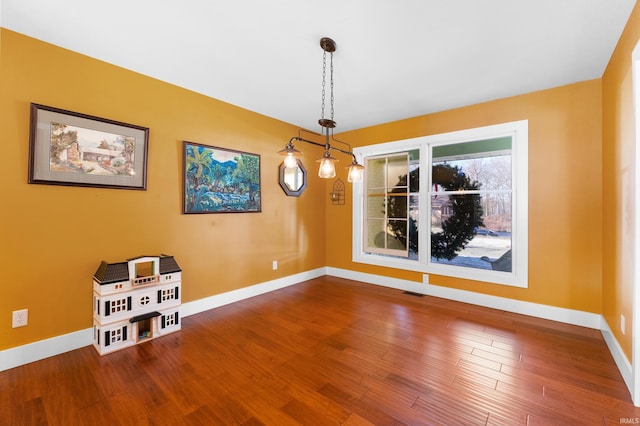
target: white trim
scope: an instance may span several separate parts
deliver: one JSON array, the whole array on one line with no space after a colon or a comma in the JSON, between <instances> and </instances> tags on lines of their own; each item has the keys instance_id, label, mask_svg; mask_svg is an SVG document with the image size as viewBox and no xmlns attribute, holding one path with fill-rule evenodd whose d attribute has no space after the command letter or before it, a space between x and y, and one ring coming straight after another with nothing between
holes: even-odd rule
<instances>
[{"instance_id":1,"label":"white trim","mask_svg":"<svg viewBox=\"0 0 640 426\"><path fill-rule=\"evenodd\" d=\"M601 330L602 315L598 314L523 301L489 295L463 290L412 281L404 280L328 267L326 274L339 277L423 294L500 310L546 319Z\"/></svg>"},{"instance_id":2,"label":"white trim","mask_svg":"<svg viewBox=\"0 0 640 426\"><path fill-rule=\"evenodd\" d=\"M325 267L262 283L183 304L181 308L181 316L184 317L296 284L325 275L329 275L402 290L414 292L511 312L558 321L601 330L606 343L627 385L631 379L631 366L604 319L601 315L585 312L492 296L461 290L432 285L425 282L417 282L329 267ZM91 345L93 337L93 329L89 328L71 333L0 351L0 372L9 369Z\"/></svg>"},{"instance_id":3,"label":"white trim","mask_svg":"<svg viewBox=\"0 0 640 426\"><path fill-rule=\"evenodd\" d=\"M0 351L0 372L9 369L87 346L93 343L93 327L89 328L16 347ZM180 314L182 318L208 310L290 286L308 280L326 275L326 268L322 267L309 271L254 285L190 302L181 304Z\"/></svg>"},{"instance_id":4,"label":"white trim","mask_svg":"<svg viewBox=\"0 0 640 426\"><path fill-rule=\"evenodd\" d=\"M38 341L24 345L0 351L0 371L6 370L67 352L87 346L92 344L93 338L93 328L88 328L82 330Z\"/></svg>"},{"instance_id":5,"label":"white trim","mask_svg":"<svg viewBox=\"0 0 640 426\"><path fill-rule=\"evenodd\" d=\"M528 119L420 137L354 148L354 154L360 163L365 163L365 157L390 156L401 152L420 149L420 164L422 169L431 170L431 147L436 146L490 139L509 135L512 139L511 151L512 157L512 236L513 270L509 272L486 270L440 264L428 258L429 250L419 250L418 259L411 259L368 253L365 248L365 233L363 224L366 219L364 210L366 182L353 183L352 190L353 205L352 212L353 233L352 240L352 258L353 262L428 273L472 279L498 284L524 288L528 287ZM420 188L420 212L430 212L431 177ZM419 235L428 235L420 238L420 247L431 246L428 229L429 214L421 213L421 220L418 221Z\"/></svg>"},{"instance_id":6,"label":"white trim","mask_svg":"<svg viewBox=\"0 0 640 426\"><path fill-rule=\"evenodd\" d=\"M634 160L635 178L635 188L633 206L633 213L634 231L633 242L635 255L636 259L640 253L640 130L640 86L640 42L638 42L634 48L632 55L632 74L635 138L635 156ZM632 277L632 319L631 323L632 347L632 379L627 384L631 393L633 402L635 406L640 407L640 364L640 338L637 336L640 331L640 266L638 262L634 262Z\"/></svg>"},{"instance_id":7,"label":"white trim","mask_svg":"<svg viewBox=\"0 0 640 426\"><path fill-rule=\"evenodd\" d=\"M326 267L313 270L270 281L235 290L182 304L181 311L182 317L186 317L192 315L249 298L293 285L308 280L326 275Z\"/></svg>"},{"instance_id":8,"label":"white trim","mask_svg":"<svg viewBox=\"0 0 640 426\"><path fill-rule=\"evenodd\" d=\"M629 390L632 397L631 391L633 387L633 371L632 366L611 330L607 322L603 316L601 327L601 332L609 350L623 379Z\"/></svg>"},{"instance_id":9,"label":"white trim","mask_svg":"<svg viewBox=\"0 0 640 426\"><path fill-rule=\"evenodd\" d=\"M334 276L407 291L468 303L481 306L580 326L600 330L604 340L633 399L633 380L635 372L603 316L598 314L523 301L481 294L467 291L428 284L428 275L423 275L423 283L329 267L327 267L327 275Z\"/></svg>"},{"instance_id":10,"label":"white trim","mask_svg":"<svg viewBox=\"0 0 640 426\"><path fill-rule=\"evenodd\" d=\"M509 312L575 325L595 329L600 329L602 315L598 314L524 301L477 293L464 290L443 287L426 283L426 294L434 296Z\"/></svg>"}]
</instances>

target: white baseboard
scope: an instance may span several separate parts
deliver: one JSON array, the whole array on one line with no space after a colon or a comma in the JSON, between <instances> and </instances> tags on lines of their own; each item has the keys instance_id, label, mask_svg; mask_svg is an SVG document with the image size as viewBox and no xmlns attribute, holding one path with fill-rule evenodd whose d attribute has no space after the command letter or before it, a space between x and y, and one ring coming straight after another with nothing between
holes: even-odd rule
<instances>
[{"instance_id":1,"label":"white baseboard","mask_svg":"<svg viewBox=\"0 0 640 426\"><path fill-rule=\"evenodd\" d=\"M181 316L185 317L272 291L325 275L329 275L363 282L482 306L601 330L605 340L627 385L631 390L632 377L631 366L603 317L597 314L515 300L417 282L329 267L324 267L309 271L185 303L181 307ZM9 369L86 346L92 345L92 327L21 346L0 351L0 371Z\"/></svg>"},{"instance_id":2,"label":"white baseboard","mask_svg":"<svg viewBox=\"0 0 640 426\"><path fill-rule=\"evenodd\" d=\"M505 298L424 283L399 279L329 267L326 274L330 275L355 280L397 289L419 293L505 311L577 325L594 329L601 329L602 318L600 314L591 313Z\"/></svg>"},{"instance_id":3,"label":"white baseboard","mask_svg":"<svg viewBox=\"0 0 640 426\"><path fill-rule=\"evenodd\" d=\"M0 351L0 371L6 370L77 349L92 344L93 336L93 329L90 328L50 338L24 345Z\"/></svg>"},{"instance_id":4,"label":"white baseboard","mask_svg":"<svg viewBox=\"0 0 640 426\"><path fill-rule=\"evenodd\" d=\"M67 334L0 351L0 371L2 371L84 347L93 344L93 328L88 328ZM180 315L184 317L262 294L315 278L326 275L326 267L313 270L254 285L240 289L182 304L180 310Z\"/></svg>"},{"instance_id":5,"label":"white baseboard","mask_svg":"<svg viewBox=\"0 0 640 426\"><path fill-rule=\"evenodd\" d=\"M633 371L632 366L612 332L603 315L568 309L498 297L462 290L438 286L430 284L391 278L335 268L327 268L327 274L339 277L423 294L477 305L561 322L600 330L602 335L630 393L633 398Z\"/></svg>"},{"instance_id":6,"label":"white baseboard","mask_svg":"<svg viewBox=\"0 0 640 426\"><path fill-rule=\"evenodd\" d=\"M612 332L610 327L605 319L603 317L601 326L601 330L603 337L614 360L618 369L620 372L632 396L633 394L633 370L630 362Z\"/></svg>"},{"instance_id":7,"label":"white baseboard","mask_svg":"<svg viewBox=\"0 0 640 426\"><path fill-rule=\"evenodd\" d=\"M308 280L326 275L326 267L313 270L254 285L190 302L181 304L181 316L184 317L202 312L242 300L256 296Z\"/></svg>"}]
</instances>

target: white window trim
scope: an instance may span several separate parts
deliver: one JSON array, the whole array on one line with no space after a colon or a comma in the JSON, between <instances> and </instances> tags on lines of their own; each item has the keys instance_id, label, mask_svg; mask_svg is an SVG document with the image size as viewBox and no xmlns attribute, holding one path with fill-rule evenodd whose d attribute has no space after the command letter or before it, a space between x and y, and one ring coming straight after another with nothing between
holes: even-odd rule
<instances>
[{"instance_id":1,"label":"white window trim","mask_svg":"<svg viewBox=\"0 0 640 426\"><path fill-rule=\"evenodd\" d=\"M422 170L429 170L431 162L429 147L439 145L486 139L502 136L512 136L512 186L513 190L512 219L513 232L512 248L513 272L506 272L460 267L432 263L428 257L429 250L419 250L419 260L414 260L364 253L364 237L362 224L364 219L363 182L353 183L353 208L352 217L353 225L352 258L353 262L426 273L436 275L454 276L460 278L525 288L528 287L528 120L512 122L403 140L355 148L354 153L358 161L362 164L364 157L396 153L420 148L420 165ZM423 189L425 184L421 185L420 210L424 212L430 211L430 198ZM419 235L428 235L427 239L422 239L421 248L427 243L430 248L430 235L427 231L426 220L419 220Z\"/></svg>"},{"instance_id":2,"label":"white window trim","mask_svg":"<svg viewBox=\"0 0 640 426\"><path fill-rule=\"evenodd\" d=\"M401 256L403 253L405 257L408 255L409 251L408 245L407 244L404 250L387 248L378 248L373 251L371 245L365 243L363 238L363 247L367 247L369 251L373 254L389 256ZM408 155L405 151L399 155L408 159ZM390 157L395 155L392 153L382 156L388 159ZM388 181L389 180L385 179L385 188L389 188L386 186ZM375 159L377 156L370 156L369 159ZM409 201L409 196L406 196L407 204ZM385 208L385 215L388 213ZM388 221L388 217L384 219ZM409 172L407 169L407 175ZM407 210L408 212L408 205Z\"/></svg>"}]
</instances>

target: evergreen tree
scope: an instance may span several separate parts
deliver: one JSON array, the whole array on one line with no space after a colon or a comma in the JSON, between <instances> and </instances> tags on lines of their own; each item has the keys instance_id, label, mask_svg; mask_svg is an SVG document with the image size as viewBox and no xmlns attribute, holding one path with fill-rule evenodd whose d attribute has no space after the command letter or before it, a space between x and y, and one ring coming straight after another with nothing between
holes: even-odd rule
<instances>
[{"instance_id":1,"label":"evergreen tree","mask_svg":"<svg viewBox=\"0 0 640 426\"><path fill-rule=\"evenodd\" d=\"M432 168L432 184L441 186L448 197L448 204L451 208L452 214L442 222L442 232L431 232L431 255L437 259L444 259L451 260L472 240L476 233L476 228L484 226L483 221L483 211L480 194L458 194L453 191L478 190L480 185L477 181L473 181L457 166L453 166L446 164L436 164ZM408 242L410 250L417 252L419 240L417 226L411 217L407 215L407 195L390 197L387 206L388 218L409 217L409 223L390 220L389 225L395 235L404 245ZM409 185L407 189L407 175L401 176L392 192L397 193L418 192L420 175L419 167L409 173Z\"/></svg>"}]
</instances>

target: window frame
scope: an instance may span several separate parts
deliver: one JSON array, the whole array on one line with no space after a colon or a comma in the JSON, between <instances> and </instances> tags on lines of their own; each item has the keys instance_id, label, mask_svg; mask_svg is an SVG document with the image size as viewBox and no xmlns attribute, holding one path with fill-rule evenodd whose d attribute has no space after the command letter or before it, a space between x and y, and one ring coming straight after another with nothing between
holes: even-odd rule
<instances>
[{"instance_id":1,"label":"window frame","mask_svg":"<svg viewBox=\"0 0 640 426\"><path fill-rule=\"evenodd\" d=\"M358 161L363 164L366 158L370 157L396 154L416 149L420 150L420 169L431 170L432 162L431 153L432 147L451 144L476 141L508 136L512 138L511 148L512 164L511 169L512 177L512 272L507 272L439 264L431 262L430 253L430 219L428 213L421 213L418 228L419 235L427 235L427 238L421 238L418 259L401 258L365 252L366 242L364 209L366 200L364 190L366 178L352 186L353 206L352 217L353 225L352 248L352 258L353 262L439 275L524 288L528 288L528 119L512 122L383 143L355 148L354 153ZM425 182L420 185L419 206L420 212L431 212L431 173L424 173L420 178Z\"/></svg>"},{"instance_id":2,"label":"window frame","mask_svg":"<svg viewBox=\"0 0 640 426\"><path fill-rule=\"evenodd\" d=\"M404 250L395 248L383 247L379 248L371 247L368 242L363 239L363 246L369 249L372 254L401 257L401 253L405 255L404 257L408 257L409 251L409 246L407 245ZM402 152L398 153L387 154L383 156L369 156L365 162L365 169L369 168L370 161L384 159L385 161L385 172L388 172L389 168L390 158L406 157L407 175L409 174L409 152ZM384 195L382 195L385 206L389 202L390 194L388 183L388 175L385 174L384 178L381 180L384 182L383 187L375 187L374 189L379 190L384 189ZM389 217L389 212L387 208L384 208L384 213L382 217L371 218L370 216L365 213L363 220L368 222L362 225L367 227L369 221L382 219L386 224L393 218ZM407 184L407 193L406 197L407 209L407 213L409 210L409 190ZM371 188L365 183L365 190L369 196Z\"/></svg>"}]
</instances>

